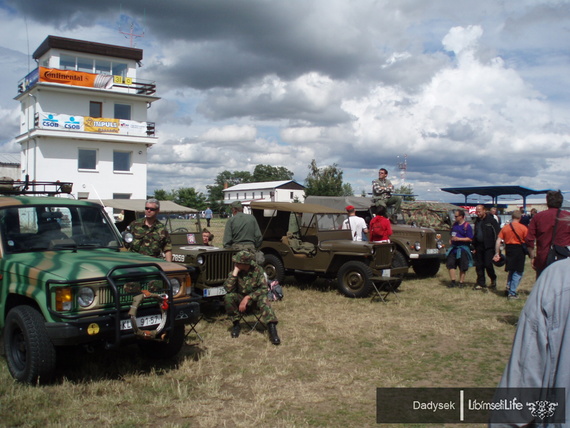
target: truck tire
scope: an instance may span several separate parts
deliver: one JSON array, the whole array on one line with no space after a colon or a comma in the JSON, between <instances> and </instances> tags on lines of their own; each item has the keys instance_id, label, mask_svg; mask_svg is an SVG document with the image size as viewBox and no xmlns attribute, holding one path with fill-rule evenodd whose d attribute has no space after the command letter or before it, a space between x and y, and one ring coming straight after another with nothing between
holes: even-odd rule
<instances>
[{"instance_id":1,"label":"truck tire","mask_svg":"<svg viewBox=\"0 0 570 428\"><path fill-rule=\"evenodd\" d=\"M17 381L30 384L45 384L50 382L53 378L56 362L56 353L55 348L48 336L44 318L39 311L30 306L17 306L10 310L6 319L4 334L5 353L10 373Z\"/></svg>"},{"instance_id":2,"label":"truck tire","mask_svg":"<svg viewBox=\"0 0 570 428\"><path fill-rule=\"evenodd\" d=\"M277 280L280 283L282 283L284 279L285 273L284 267L282 261L276 256L268 253L265 257L265 261L263 267L269 281Z\"/></svg>"},{"instance_id":3,"label":"truck tire","mask_svg":"<svg viewBox=\"0 0 570 428\"><path fill-rule=\"evenodd\" d=\"M337 280L339 291L347 297L360 298L369 296L373 288L372 281L373 272L369 266L359 261L349 261L342 265L338 272Z\"/></svg>"},{"instance_id":4,"label":"truck tire","mask_svg":"<svg viewBox=\"0 0 570 428\"><path fill-rule=\"evenodd\" d=\"M412 267L417 276L422 277L431 277L435 276L438 272L440 268L441 262L439 259L430 259L426 260L418 260L413 262Z\"/></svg>"},{"instance_id":5,"label":"truck tire","mask_svg":"<svg viewBox=\"0 0 570 428\"><path fill-rule=\"evenodd\" d=\"M164 341L146 340L139 340L138 345L141 352L145 357L152 359L168 359L176 356L180 351L185 342L185 325L177 325L169 334L169 338L168 342Z\"/></svg>"}]
</instances>

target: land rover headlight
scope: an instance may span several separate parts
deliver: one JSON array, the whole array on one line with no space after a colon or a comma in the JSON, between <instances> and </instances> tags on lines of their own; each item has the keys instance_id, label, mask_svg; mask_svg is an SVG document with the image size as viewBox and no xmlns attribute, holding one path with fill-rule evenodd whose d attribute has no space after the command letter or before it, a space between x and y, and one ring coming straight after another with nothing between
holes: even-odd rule
<instances>
[{"instance_id":1,"label":"land rover headlight","mask_svg":"<svg viewBox=\"0 0 570 428\"><path fill-rule=\"evenodd\" d=\"M200 265L203 265L205 262L205 258L201 255L196 258L196 262Z\"/></svg>"},{"instance_id":2,"label":"land rover headlight","mask_svg":"<svg viewBox=\"0 0 570 428\"><path fill-rule=\"evenodd\" d=\"M80 307L88 307L92 304L93 304L95 298L95 294L94 290L90 287L83 287L78 291L77 296L77 301Z\"/></svg>"},{"instance_id":3,"label":"land rover headlight","mask_svg":"<svg viewBox=\"0 0 570 428\"><path fill-rule=\"evenodd\" d=\"M129 232L125 231L122 234L123 239L125 243L126 244L130 244L133 242L134 238L133 234Z\"/></svg>"},{"instance_id":4,"label":"land rover headlight","mask_svg":"<svg viewBox=\"0 0 570 428\"><path fill-rule=\"evenodd\" d=\"M172 287L172 295L175 296L179 293L181 289L181 285L180 281L176 278L170 278L170 280L169 281Z\"/></svg>"},{"instance_id":5,"label":"land rover headlight","mask_svg":"<svg viewBox=\"0 0 570 428\"><path fill-rule=\"evenodd\" d=\"M416 241L413 246L413 249L417 250L415 251L420 251L421 249L421 243Z\"/></svg>"}]
</instances>

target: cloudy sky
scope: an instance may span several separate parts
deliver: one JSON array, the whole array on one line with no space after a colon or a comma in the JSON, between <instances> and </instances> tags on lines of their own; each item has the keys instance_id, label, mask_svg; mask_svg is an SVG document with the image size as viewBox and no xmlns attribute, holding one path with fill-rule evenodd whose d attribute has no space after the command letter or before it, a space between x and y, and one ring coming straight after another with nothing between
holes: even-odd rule
<instances>
[{"instance_id":1,"label":"cloudy sky","mask_svg":"<svg viewBox=\"0 0 570 428\"><path fill-rule=\"evenodd\" d=\"M379 167L387 168L396 185L402 182L398 164L407 156L406 184L412 184L420 199L451 200L458 198L440 191L440 187L517 184L536 189L557 188L570 192L570 0L130 0L69 1L65 0L0 0L0 59L4 77L0 82L0 118L4 131L0 137L0 152L18 151L12 140L18 134L19 104L14 99L18 81L36 66L30 55L49 34L130 47L130 40L120 33L135 23L136 47L145 50L140 78L157 81L159 100L149 111L149 119L157 124L158 143L150 150L148 190L193 187L204 193L221 170L252 170L258 164L284 166L295 173L294 179L304 184L310 161L314 158L319 166L338 164L356 193L369 192Z\"/></svg>"}]
</instances>

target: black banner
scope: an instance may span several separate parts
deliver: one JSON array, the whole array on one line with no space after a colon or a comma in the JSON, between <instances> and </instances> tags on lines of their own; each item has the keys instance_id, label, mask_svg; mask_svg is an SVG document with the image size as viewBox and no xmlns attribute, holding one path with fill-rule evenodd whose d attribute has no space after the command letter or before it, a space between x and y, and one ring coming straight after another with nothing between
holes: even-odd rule
<instances>
[{"instance_id":1,"label":"black banner","mask_svg":"<svg viewBox=\"0 0 570 428\"><path fill-rule=\"evenodd\" d=\"M565 388L548 389L534 388L377 388L377 423L495 423L499 424L516 423L562 423L566 422L565 409Z\"/></svg>"}]
</instances>

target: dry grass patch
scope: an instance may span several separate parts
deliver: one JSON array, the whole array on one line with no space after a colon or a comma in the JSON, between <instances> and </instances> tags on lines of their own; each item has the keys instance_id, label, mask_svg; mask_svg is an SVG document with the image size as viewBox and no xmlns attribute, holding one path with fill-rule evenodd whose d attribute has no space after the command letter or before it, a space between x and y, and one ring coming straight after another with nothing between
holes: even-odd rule
<instances>
[{"instance_id":1,"label":"dry grass patch","mask_svg":"<svg viewBox=\"0 0 570 428\"><path fill-rule=\"evenodd\" d=\"M498 293L482 293L469 289L446 289L447 272L433 279L406 278L397 297L390 295L387 303L344 298L325 281L299 287L292 278L286 283L284 300L275 304L282 346L270 345L266 332L252 332L231 340L229 332L230 323L223 314L214 313L197 325L204 342L190 335L181 355L174 361L154 362L140 358L136 347L92 354L76 351L63 360L58 383L45 387L31 387L15 384L10 377L4 361L0 366L0 426L94 426L253 427L316 427L375 426L375 391L377 387L413 387L432 386L495 387L508 358L517 318L525 300L507 301L502 295L506 275L500 271L500 285ZM533 275L529 269L521 287L526 294L531 288ZM468 281L474 282L474 271L469 271Z\"/></svg>"}]
</instances>

